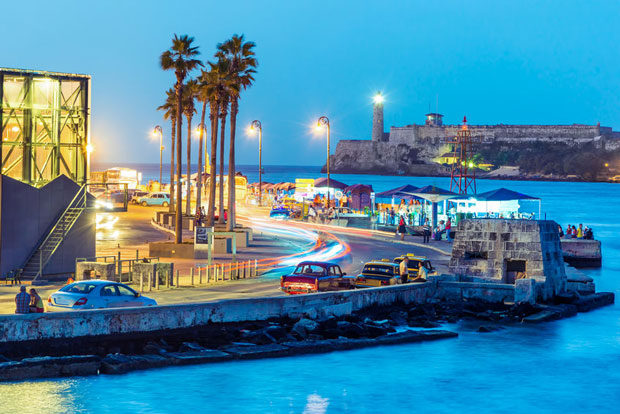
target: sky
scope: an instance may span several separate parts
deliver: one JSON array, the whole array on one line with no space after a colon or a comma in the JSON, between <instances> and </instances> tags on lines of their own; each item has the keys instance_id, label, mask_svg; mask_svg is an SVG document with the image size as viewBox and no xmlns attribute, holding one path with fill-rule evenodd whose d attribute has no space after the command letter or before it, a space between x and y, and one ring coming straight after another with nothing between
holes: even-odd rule
<instances>
[{"instance_id":1,"label":"sky","mask_svg":"<svg viewBox=\"0 0 620 414\"><path fill-rule=\"evenodd\" d=\"M203 60L211 60L217 44L237 33L255 42L259 65L255 84L242 94L238 119L237 164L257 164L258 140L245 134L245 127L255 118L263 123L263 164L322 165L326 156L325 136L312 134L312 127L323 114L332 122L332 154L339 139L370 139L372 120L372 97L377 90L385 94L385 128L423 122L429 108L445 114L444 123L457 123L466 115L471 124L597 124L620 130L620 31L616 28L620 12L619 1L455 1L347 1L266 1L156 1L119 1L29 0L27 10L21 2L2 2L0 66L88 74L92 75L92 134L95 162L159 162L159 148L149 134L157 123L164 128L165 159L169 159L170 126L156 109L174 82L174 73L161 71L158 56L170 46L173 33L194 36ZM191 150L196 158L196 142Z\"/></svg>"}]
</instances>

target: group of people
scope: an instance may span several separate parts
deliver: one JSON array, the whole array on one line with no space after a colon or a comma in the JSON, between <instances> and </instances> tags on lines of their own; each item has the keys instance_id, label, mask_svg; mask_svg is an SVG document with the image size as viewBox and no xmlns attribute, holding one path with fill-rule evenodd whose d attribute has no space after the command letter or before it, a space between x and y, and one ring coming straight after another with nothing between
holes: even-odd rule
<instances>
[{"instance_id":1,"label":"group of people","mask_svg":"<svg viewBox=\"0 0 620 414\"><path fill-rule=\"evenodd\" d=\"M418 224L421 224L422 211L420 202L416 200L411 200L408 205L405 200L401 200L401 203L395 208L394 206L385 208L381 213L379 218L381 222L387 225L397 225L401 217L404 218L407 225L415 225L416 217L419 219Z\"/></svg>"},{"instance_id":2,"label":"group of people","mask_svg":"<svg viewBox=\"0 0 620 414\"><path fill-rule=\"evenodd\" d=\"M195 226L197 227L202 226L203 222L204 224L206 220L206 211L204 206L203 205L200 209L196 208L195 221ZM227 220L227 210L224 210L224 218L226 222Z\"/></svg>"},{"instance_id":3,"label":"group of people","mask_svg":"<svg viewBox=\"0 0 620 414\"><path fill-rule=\"evenodd\" d=\"M450 241L451 239L450 234L452 225L450 217L446 220L448 221L440 220L437 226L433 230L431 227L428 219L425 219L422 228L423 243L429 243L431 238L438 241L442 239L443 234L446 234L446 240ZM397 234L400 234L402 241L407 233L405 217L401 215L399 219L397 230Z\"/></svg>"},{"instance_id":4,"label":"group of people","mask_svg":"<svg viewBox=\"0 0 620 414\"><path fill-rule=\"evenodd\" d=\"M26 286L20 286L20 292L16 295L15 300L16 307L15 314L40 313L44 313L44 308L43 301L34 288L30 289L29 294L26 290Z\"/></svg>"},{"instance_id":5,"label":"group of people","mask_svg":"<svg viewBox=\"0 0 620 414\"><path fill-rule=\"evenodd\" d=\"M558 228L560 238L571 239L575 238L580 239L587 239L591 240L594 239L593 232L592 228L587 226L583 227L583 224L579 224L578 227L568 224L565 232L560 225Z\"/></svg>"}]
</instances>

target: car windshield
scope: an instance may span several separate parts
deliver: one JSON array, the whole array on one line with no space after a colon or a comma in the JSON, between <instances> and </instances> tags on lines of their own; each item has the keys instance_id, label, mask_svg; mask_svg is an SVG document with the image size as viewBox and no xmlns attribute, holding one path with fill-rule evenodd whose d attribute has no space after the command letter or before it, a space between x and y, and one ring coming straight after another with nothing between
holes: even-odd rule
<instances>
[{"instance_id":1,"label":"car windshield","mask_svg":"<svg viewBox=\"0 0 620 414\"><path fill-rule=\"evenodd\" d=\"M375 264L368 264L364 266L362 273L367 273L383 275L390 276L394 275L394 269L392 266Z\"/></svg>"},{"instance_id":2,"label":"car windshield","mask_svg":"<svg viewBox=\"0 0 620 414\"><path fill-rule=\"evenodd\" d=\"M299 274L317 276L321 276L325 275L325 269L321 266L316 265L312 264L307 264L303 265L298 265L294 272L294 274Z\"/></svg>"},{"instance_id":3,"label":"car windshield","mask_svg":"<svg viewBox=\"0 0 620 414\"><path fill-rule=\"evenodd\" d=\"M60 291L68 293L75 293L86 294L90 293L94 288L95 290L96 285L91 283L72 283L74 284L67 285L60 289Z\"/></svg>"}]
</instances>

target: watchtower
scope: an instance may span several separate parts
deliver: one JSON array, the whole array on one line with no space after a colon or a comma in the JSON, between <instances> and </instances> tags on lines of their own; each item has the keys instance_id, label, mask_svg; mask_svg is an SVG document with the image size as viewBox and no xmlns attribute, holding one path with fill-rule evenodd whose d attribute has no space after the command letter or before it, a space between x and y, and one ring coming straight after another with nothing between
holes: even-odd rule
<instances>
[{"instance_id":1,"label":"watchtower","mask_svg":"<svg viewBox=\"0 0 620 414\"><path fill-rule=\"evenodd\" d=\"M467 125L466 117L464 117L461 129L457 132L457 136L453 140L448 142L453 146L453 159L456 161L452 164L451 171L451 178L450 191L462 194L468 194L469 190L474 194L476 193L475 167L471 161L472 149L471 133Z\"/></svg>"}]
</instances>

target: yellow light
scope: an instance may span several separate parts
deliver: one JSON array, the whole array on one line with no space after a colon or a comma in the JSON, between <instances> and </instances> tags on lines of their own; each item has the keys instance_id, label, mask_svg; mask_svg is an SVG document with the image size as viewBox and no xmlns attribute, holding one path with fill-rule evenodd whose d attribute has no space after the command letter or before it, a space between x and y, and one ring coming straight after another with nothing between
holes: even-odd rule
<instances>
[{"instance_id":1,"label":"yellow light","mask_svg":"<svg viewBox=\"0 0 620 414\"><path fill-rule=\"evenodd\" d=\"M473 162L469 162L468 166L471 168L475 167L474 166Z\"/></svg>"},{"instance_id":2,"label":"yellow light","mask_svg":"<svg viewBox=\"0 0 620 414\"><path fill-rule=\"evenodd\" d=\"M324 127L324 126L319 123L317 123L315 127L315 131L318 132L319 132L323 131Z\"/></svg>"},{"instance_id":3,"label":"yellow light","mask_svg":"<svg viewBox=\"0 0 620 414\"><path fill-rule=\"evenodd\" d=\"M256 131L253 125L251 125L246 128L246 132L248 136L254 136Z\"/></svg>"},{"instance_id":4,"label":"yellow light","mask_svg":"<svg viewBox=\"0 0 620 414\"><path fill-rule=\"evenodd\" d=\"M152 136L155 137L157 137L158 134L157 129L154 129L152 132Z\"/></svg>"},{"instance_id":5,"label":"yellow light","mask_svg":"<svg viewBox=\"0 0 620 414\"><path fill-rule=\"evenodd\" d=\"M86 152L89 154L93 152L94 150L94 146L91 144L87 144L86 147Z\"/></svg>"},{"instance_id":6,"label":"yellow light","mask_svg":"<svg viewBox=\"0 0 620 414\"><path fill-rule=\"evenodd\" d=\"M378 93L374 95L373 100L375 104L383 104L384 102L384 97L379 91Z\"/></svg>"},{"instance_id":7,"label":"yellow light","mask_svg":"<svg viewBox=\"0 0 620 414\"><path fill-rule=\"evenodd\" d=\"M11 132L19 132L19 127L17 126L13 126L11 130L13 131Z\"/></svg>"},{"instance_id":8,"label":"yellow light","mask_svg":"<svg viewBox=\"0 0 620 414\"><path fill-rule=\"evenodd\" d=\"M605 167L609 167L609 163L605 163Z\"/></svg>"}]
</instances>

